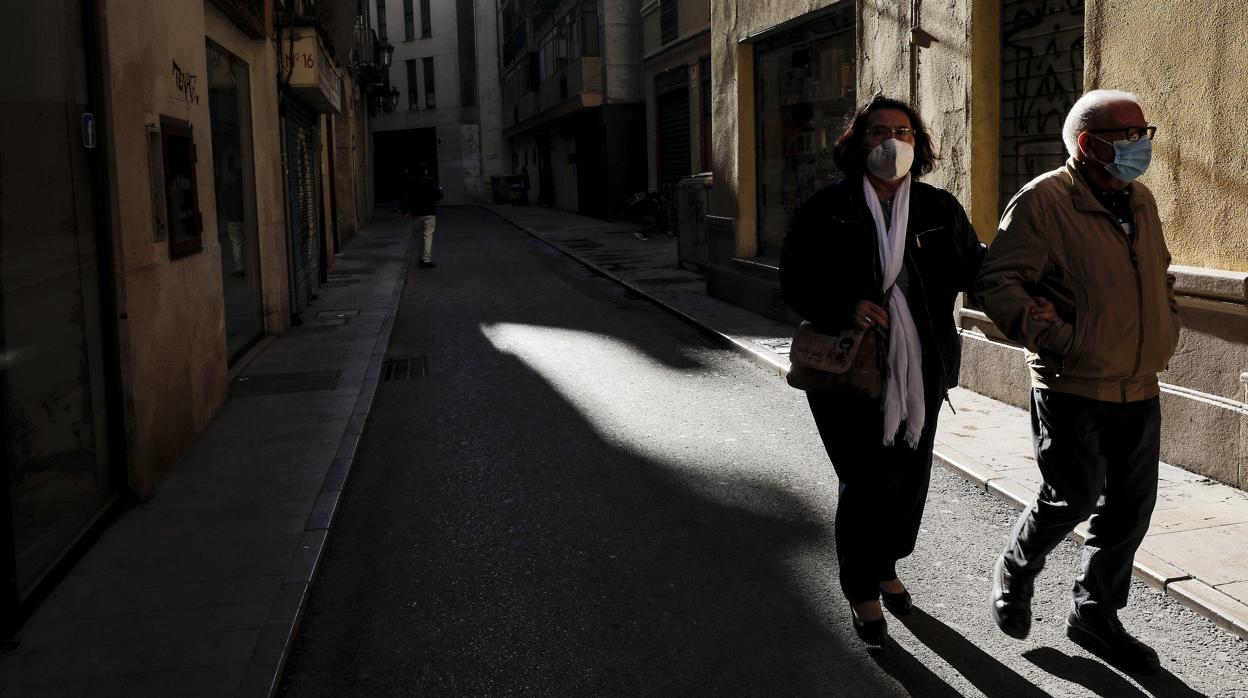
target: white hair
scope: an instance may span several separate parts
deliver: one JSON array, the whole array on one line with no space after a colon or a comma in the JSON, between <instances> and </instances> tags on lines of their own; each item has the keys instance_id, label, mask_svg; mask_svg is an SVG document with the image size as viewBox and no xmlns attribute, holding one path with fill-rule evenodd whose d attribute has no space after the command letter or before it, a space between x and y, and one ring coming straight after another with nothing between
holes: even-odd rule
<instances>
[{"instance_id":1,"label":"white hair","mask_svg":"<svg viewBox=\"0 0 1248 698\"><path fill-rule=\"evenodd\" d=\"M1129 102L1138 105L1137 97L1131 93L1119 90L1092 90L1080 97L1071 108L1065 120L1062 132L1063 141L1070 156L1075 157L1078 153L1078 134L1092 127L1100 118L1109 104L1124 102Z\"/></svg>"}]
</instances>

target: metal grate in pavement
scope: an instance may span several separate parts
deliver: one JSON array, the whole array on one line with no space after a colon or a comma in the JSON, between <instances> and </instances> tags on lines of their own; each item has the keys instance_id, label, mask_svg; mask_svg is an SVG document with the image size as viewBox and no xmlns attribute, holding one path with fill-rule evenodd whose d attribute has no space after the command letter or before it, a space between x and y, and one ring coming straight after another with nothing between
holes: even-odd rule
<instances>
[{"instance_id":1,"label":"metal grate in pavement","mask_svg":"<svg viewBox=\"0 0 1248 698\"><path fill-rule=\"evenodd\" d=\"M321 288L341 288L349 286L359 282L359 279L350 278L352 279L344 278L340 279L330 276L331 280L320 284Z\"/></svg>"},{"instance_id":2,"label":"metal grate in pavement","mask_svg":"<svg viewBox=\"0 0 1248 698\"><path fill-rule=\"evenodd\" d=\"M559 241L559 244L572 249L581 250L603 249L606 246L601 243L587 239L570 239Z\"/></svg>"},{"instance_id":3,"label":"metal grate in pavement","mask_svg":"<svg viewBox=\"0 0 1248 698\"><path fill-rule=\"evenodd\" d=\"M409 357L401 358L397 357L388 359L383 363L382 380L386 382L407 380L428 375L428 357Z\"/></svg>"},{"instance_id":4,"label":"metal grate in pavement","mask_svg":"<svg viewBox=\"0 0 1248 698\"><path fill-rule=\"evenodd\" d=\"M288 393L334 390L341 376L341 370L318 371L262 374L254 374L240 377L235 381L231 392L234 397L258 396Z\"/></svg>"},{"instance_id":5,"label":"metal grate in pavement","mask_svg":"<svg viewBox=\"0 0 1248 698\"><path fill-rule=\"evenodd\" d=\"M637 283L648 285L663 286L697 282L702 280L695 277L657 277L659 278L641 279L637 279Z\"/></svg>"}]
</instances>

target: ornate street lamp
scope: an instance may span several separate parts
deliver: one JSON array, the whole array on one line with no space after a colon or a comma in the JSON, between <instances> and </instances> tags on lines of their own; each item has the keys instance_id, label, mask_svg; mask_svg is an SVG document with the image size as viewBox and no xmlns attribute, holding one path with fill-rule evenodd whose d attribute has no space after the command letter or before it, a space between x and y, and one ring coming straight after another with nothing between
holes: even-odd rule
<instances>
[{"instance_id":1,"label":"ornate street lamp","mask_svg":"<svg viewBox=\"0 0 1248 698\"><path fill-rule=\"evenodd\" d=\"M399 102L400 93L396 87L391 87L391 88L387 95L386 104L386 112L392 112L396 110Z\"/></svg>"},{"instance_id":2,"label":"ornate street lamp","mask_svg":"<svg viewBox=\"0 0 1248 698\"><path fill-rule=\"evenodd\" d=\"M384 72L390 68L394 50L394 46L389 42L385 36L382 36L377 45L378 58L380 63L380 69Z\"/></svg>"}]
</instances>

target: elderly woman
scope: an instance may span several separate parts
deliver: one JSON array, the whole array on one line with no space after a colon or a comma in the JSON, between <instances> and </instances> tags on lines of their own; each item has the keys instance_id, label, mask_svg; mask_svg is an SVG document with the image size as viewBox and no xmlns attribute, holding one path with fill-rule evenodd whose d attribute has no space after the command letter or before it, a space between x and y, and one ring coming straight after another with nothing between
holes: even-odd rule
<instances>
[{"instance_id":1,"label":"elderly woman","mask_svg":"<svg viewBox=\"0 0 1248 698\"><path fill-rule=\"evenodd\" d=\"M887 369L880 399L835 390L808 390L807 396L821 438L841 484L835 526L841 588L851 605L855 632L870 646L881 646L887 631L880 601L898 616L911 611L911 599L895 568L914 549L928 488L934 438L940 405L959 378L960 346L952 315L957 294L971 288L985 253L962 207L951 193L916 180L934 169L936 158L929 133L916 112L902 101L876 96L855 113L834 147L833 159L845 177L826 185L799 208L784 242L780 270L784 299L799 315L826 333L878 327L887 338Z\"/></svg>"}]
</instances>

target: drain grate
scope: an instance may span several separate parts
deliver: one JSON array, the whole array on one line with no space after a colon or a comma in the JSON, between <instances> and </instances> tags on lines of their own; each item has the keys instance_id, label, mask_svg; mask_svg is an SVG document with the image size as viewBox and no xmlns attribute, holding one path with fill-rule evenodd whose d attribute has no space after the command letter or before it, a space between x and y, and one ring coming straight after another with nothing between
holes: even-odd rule
<instances>
[{"instance_id":1,"label":"drain grate","mask_svg":"<svg viewBox=\"0 0 1248 698\"><path fill-rule=\"evenodd\" d=\"M559 242L564 246L572 249L584 251L585 250L600 249L606 247L601 243L590 240L565 240Z\"/></svg>"},{"instance_id":2,"label":"drain grate","mask_svg":"<svg viewBox=\"0 0 1248 698\"><path fill-rule=\"evenodd\" d=\"M395 358L387 359L383 365L382 380L386 382L407 380L428 375L428 357L408 357L406 358Z\"/></svg>"},{"instance_id":3,"label":"drain grate","mask_svg":"<svg viewBox=\"0 0 1248 698\"><path fill-rule=\"evenodd\" d=\"M286 373L256 374L241 377L235 381L231 394L236 397L257 396L290 393L334 390L341 376L341 370L297 372Z\"/></svg>"},{"instance_id":4,"label":"drain grate","mask_svg":"<svg viewBox=\"0 0 1248 698\"><path fill-rule=\"evenodd\" d=\"M371 274L375 272L377 268L375 267L336 267L327 274L331 276L338 275L358 275Z\"/></svg>"},{"instance_id":5,"label":"drain grate","mask_svg":"<svg viewBox=\"0 0 1248 698\"><path fill-rule=\"evenodd\" d=\"M336 279L335 277L331 276L329 281L321 283L319 287L326 288L341 288L353 285L359 282L359 279Z\"/></svg>"},{"instance_id":6,"label":"drain grate","mask_svg":"<svg viewBox=\"0 0 1248 698\"><path fill-rule=\"evenodd\" d=\"M694 277L656 277L658 278L638 279L637 283L645 285L663 286L697 282L701 279Z\"/></svg>"}]
</instances>

